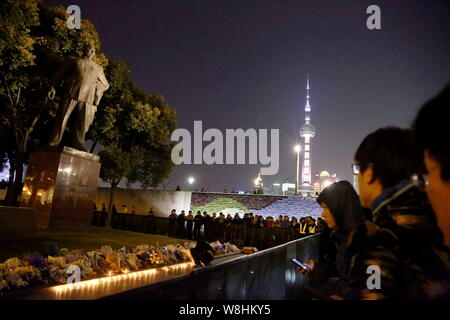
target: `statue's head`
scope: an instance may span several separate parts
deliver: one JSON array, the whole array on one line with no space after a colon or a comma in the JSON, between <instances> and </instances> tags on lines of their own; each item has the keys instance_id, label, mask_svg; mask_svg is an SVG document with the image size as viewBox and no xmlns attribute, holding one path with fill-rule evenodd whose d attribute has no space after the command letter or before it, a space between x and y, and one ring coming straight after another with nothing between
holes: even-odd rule
<instances>
[{"instance_id":1,"label":"statue's head","mask_svg":"<svg viewBox=\"0 0 450 320\"><path fill-rule=\"evenodd\" d=\"M95 56L95 47L91 44L89 44L85 46L84 51L83 57L84 57L90 60Z\"/></svg>"}]
</instances>

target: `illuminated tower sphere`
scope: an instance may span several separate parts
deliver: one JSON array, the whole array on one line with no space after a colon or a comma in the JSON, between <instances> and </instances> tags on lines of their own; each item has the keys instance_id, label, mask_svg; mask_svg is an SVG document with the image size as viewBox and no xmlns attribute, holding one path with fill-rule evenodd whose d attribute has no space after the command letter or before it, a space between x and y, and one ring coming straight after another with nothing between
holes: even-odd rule
<instances>
[{"instance_id":1,"label":"illuminated tower sphere","mask_svg":"<svg viewBox=\"0 0 450 320\"><path fill-rule=\"evenodd\" d=\"M315 136L316 130L314 126L310 123L311 119L310 117L311 107L309 101L310 98L309 93L309 75L307 78L306 94L305 117L305 123L301 126L300 131L300 136L304 142L303 164L302 167L302 175L301 179L302 183L299 190L302 195L312 194L314 190L312 185L311 176L311 139Z\"/></svg>"},{"instance_id":2,"label":"illuminated tower sphere","mask_svg":"<svg viewBox=\"0 0 450 320\"><path fill-rule=\"evenodd\" d=\"M257 188L258 189L263 188L263 181L261 177L260 173L258 173L258 177L256 178L254 182L255 188Z\"/></svg>"}]
</instances>

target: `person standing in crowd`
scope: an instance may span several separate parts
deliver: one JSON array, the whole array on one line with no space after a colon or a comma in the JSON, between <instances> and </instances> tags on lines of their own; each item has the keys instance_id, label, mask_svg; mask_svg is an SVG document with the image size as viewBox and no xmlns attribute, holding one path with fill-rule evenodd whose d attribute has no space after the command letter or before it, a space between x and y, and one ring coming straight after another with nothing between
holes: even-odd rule
<instances>
[{"instance_id":1,"label":"person standing in crowd","mask_svg":"<svg viewBox=\"0 0 450 320\"><path fill-rule=\"evenodd\" d=\"M203 213L203 219L202 219L204 230L203 232L204 238L207 242L209 240L211 231L210 228L211 218L205 210Z\"/></svg>"},{"instance_id":2,"label":"person standing in crowd","mask_svg":"<svg viewBox=\"0 0 450 320\"><path fill-rule=\"evenodd\" d=\"M256 217L257 221L256 223L255 238L255 246L260 249L263 248L264 236L263 237L264 220L262 216L261 215L257 215Z\"/></svg>"},{"instance_id":3,"label":"person standing in crowd","mask_svg":"<svg viewBox=\"0 0 450 320\"><path fill-rule=\"evenodd\" d=\"M305 217L301 217L300 219L299 226L299 231L300 237L303 237L307 235L308 222L307 222Z\"/></svg>"},{"instance_id":4,"label":"person standing in crowd","mask_svg":"<svg viewBox=\"0 0 450 320\"><path fill-rule=\"evenodd\" d=\"M127 205L125 203L122 208L122 213L126 214L128 211Z\"/></svg>"},{"instance_id":5,"label":"person standing in crowd","mask_svg":"<svg viewBox=\"0 0 450 320\"><path fill-rule=\"evenodd\" d=\"M311 217L311 220L310 218L309 223L307 229L307 233L308 235L312 235L316 233L316 224L315 219Z\"/></svg>"},{"instance_id":6,"label":"person standing in crowd","mask_svg":"<svg viewBox=\"0 0 450 320\"><path fill-rule=\"evenodd\" d=\"M281 220L280 225L281 230L280 228L278 235L280 239L280 242L283 243L287 242L288 240L290 229L291 224L288 216L284 216Z\"/></svg>"},{"instance_id":7,"label":"person standing in crowd","mask_svg":"<svg viewBox=\"0 0 450 320\"><path fill-rule=\"evenodd\" d=\"M107 212L106 207L104 203L102 203L102 207L101 210L102 214Z\"/></svg>"},{"instance_id":8,"label":"person standing in crowd","mask_svg":"<svg viewBox=\"0 0 450 320\"><path fill-rule=\"evenodd\" d=\"M247 228L247 232L246 236L245 243L250 246L254 246L255 244L255 237L257 226L258 221L257 217L252 215L252 218L250 226Z\"/></svg>"},{"instance_id":9,"label":"person standing in crowd","mask_svg":"<svg viewBox=\"0 0 450 320\"><path fill-rule=\"evenodd\" d=\"M296 217L294 216L292 216L291 219L291 227L297 227L298 225L298 221Z\"/></svg>"},{"instance_id":10,"label":"person standing in crowd","mask_svg":"<svg viewBox=\"0 0 450 320\"><path fill-rule=\"evenodd\" d=\"M321 217L319 217L317 218L316 231L318 233L320 233L325 231L326 225L324 221Z\"/></svg>"},{"instance_id":11,"label":"person standing in crowd","mask_svg":"<svg viewBox=\"0 0 450 320\"><path fill-rule=\"evenodd\" d=\"M149 216L154 216L154 213L153 208L150 208L150 209L147 214Z\"/></svg>"},{"instance_id":12,"label":"person standing in crowd","mask_svg":"<svg viewBox=\"0 0 450 320\"><path fill-rule=\"evenodd\" d=\"M275 227L281 227L281 223L283 219L283 216L281 215L279 215L277 219L275 221Z\"/></svg>"},{"instance_id":13,"label":"person standing in crowd","mask_svg":"<svg viewBox=\"0 0 450 320\"><path fill-rule=\"evenodd\" d=\"M381 290L369 290L365 288L361 290L361 297L369 299L397 298L416 299L436 299L450 292L450 274L447 264L448 254L439 250L443 245L443 236L437 225L436 217L423 188L417 182L424 172L423 154L411 130L389 127L376 130L365 138L356 152L353 169L358 179L361 205L372 209L372 219L380 229L369 239L375 245L365 249L364 256L367 263L377 261L381 271ZM360 274L363 274L369 265L361 266Z\"/></svg>"},{"instance_id":14,"label":"person standing in crowd","mask_svg":"<svg viewBox=\"0 0 450 320\"><path fill-rule=\"evenodd\" d=\"M242 223L242 219L240 218L239 213L235 213L235 214L232 221L233 224L237 225Z\"/></svg>"},{"instance_id":15,"label":"person standing in crowd","mask_svg":"<svg viewBox=\"0 0 450 320\"><path fill-rule=\"evenodd\" d=\"M308 267L307 271L297 268L302 273L310 277L311 279L320 281L322 284L315 283L312 286L315 290L320 292L322 296L328 296L337 295L343 298L355 298L354 293L348 290L348 285L356 276L356 270L351 268L363 249L362 245L364 241L367 227L364 224L364 215L359 200L358 196L352 186L348 181L340 181L332 184L324 189L316 199L323 209L322 216L331 233L320 236L323 251L319 261L307 260L304 262ZM369 228L373 229L377 227L372 222Z\"/></svg>"},{"instance_id":16,"label":"person standing in crowd","mask_svg":"<svg viewBox=\"0 0 450 320\"><path fill-rule=\"evenodd\" d=\"M261 228L264 228L265 226L265 220L263 216L259 215L259 222L260 222L259 224Z\"/></svg>"},{"instance_id":17,"label":"person standing in crowd","mask_svg":"<svg viewBox=\"0 0 450 320\"><path fill-rule=\"evenodd\" d=\"M286 228L287 229L291 227L291 221L290 223L289 218L287 215L283 217L280 223L280 225L282 228Z\"/></svg>"},{"instance_id":18,"label":"person standing in crowd","mask_svg":"<svg viewBox=\"0 0 450 320\"><path fill-rule=\"evenodd\" d=\"M194 240L198 240L200 235L200 230L202 225L202 221L203 219L201 213L201 211L197 211L197 212L194 218L194 234L193 236Z\"/></svg>"},{"instance_id":19,"label":"person standing in crowd","mask_svg":"<svg viewBox=\"0 0 450 320\"><path fill-rule=\"evenodd\" d=\"M194 217L191 210L190 209L186 218L186 238L191 240L192 239L192 235L193 223Z\"/></svg>"},{"instance_id":20,"label":"person standing in crowd","mask_svg":"<svg viewBox=\"0 0 450 320\"><path fill-rule=\"evenodd\" d=\"M134 214L132 215L136 214L136 210L134 206L133 206L131 212L131 214Z\"/></svg>"},{"instance_id":21,"label":"person standing in crowd","mask_svg":"<svg viewBox=\"0 0 450 320\"><path fill-rule=\"evenodd\" d=\"M245 237L244 232L243 221L240 217L239 213L235 213L235 214L232 221L231 232L230 242L234 242L234 243L238 244L245 242Z\"/></svg>"},{"instance_id":22,"label":"person standing in crowd","mask_svg":"<svg viewBox=\"0 0 450 320\"><path fill-rule=\"evenodd\" d=\"M117 214L117 209L114 203L111 210L112 214Z\"/></svg>"},{"instance_id":23,"label":"person standing in crowd","mask_svg":"<svg viewBox=\"0 0 450 320\"><path fill-rule=\"evenodd\" d=\"M299 224L296 217L294 216L292 216L291 221L290 240L293 240L298 238L299 232Z\"/></svg>"},{"instance_id":24,"label":"person standing in crowd","mask_svg":"<svg viewBox=\"0 0 450 320\"><path fill-rule=\"evenodd\" d=\"M248 227L249 227L250 223L251 223L251 219L249 215L249 213L245 213L243 219L242 219L245 226Z\"/></svg>"},{"instance_id":25,"label":"person standing in crowd","mask_svg":"<svg viewBox=\"0 0 450 320\"><path fill-rule=\"evenodd\" d=\"M210 239L211 241L215 241L218 240L218 225L217 220L218 220L216 212L213 212L210 221Z\"/></svg>"},{"instance_id":26,"label":"person standing in crowd","mask_svg":"<svg viewBox=\"0 0 450 320\"><path fill-rule=\"evenodd\" d=\"M447 248L440 248L443 250L449 252L450 242L450 142L450 127L448 121L448 114L450 107L450 83L443 91L424 105L420 110L414 122L413 127L415 135L419 142L423 153L424 162L427 173L427 181L426 192L433 208L436 214L438 224L443 233L444 239L444 243Z\"/></svg>"},{"instance_id":27,"label":"person standing in crowd","mask_svg":"<svg viewBox=\"0 0 450 320\"><path fill-rule=\"evenodd\" d=\"M184 238L186 233L185 222L185 210L181 210L181 212L177 217L177 237L180 238Z\"/></svg>"},{"instance_id":28,"label":"person standing in crowd","mask_svg":"<svg viewBox=\"0 0 450 320\"><path fill-rule=\"evenodd\" d=\"M266 220L266 222L265 227L269 228L273 228L274 226L274 222L273 217L269 216L268 216Z\"/></svg>"},{"instance_id":29,"label":"person standing in crowd","mask_svg":"<svg viewBox=\"0 0 450 320\"><path fill-rule=\"evenodd\" d=\"M177 217L176 210L172 208L171 213L168 218L169 218L168 236L171 237L175 237L176 235L176 221Z\"/></svg>"}]
</instances>

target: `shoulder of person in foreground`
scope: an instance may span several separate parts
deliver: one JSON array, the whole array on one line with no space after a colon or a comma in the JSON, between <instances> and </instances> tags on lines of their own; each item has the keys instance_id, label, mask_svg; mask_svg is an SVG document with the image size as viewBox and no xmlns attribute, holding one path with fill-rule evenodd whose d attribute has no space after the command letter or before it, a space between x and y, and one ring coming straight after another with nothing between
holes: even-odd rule
<instances>
[{"instance_id":1,"label":"shoulder of person in foreground","mask_svg":"<svg viewBox=\"0 0 450 320\"><path fill-rule=\"evenodd\" d=\"M386 218L384 224L395 233L398 238L398 243L401 256L404 261L405 270L403 274L407 277L413 288L416 287L417 294L426 299L435 299L442 295L450 293L450 275L449 250L443 245L443 235L437 224L436 217L423 188L419 188L415 186L410 188L404 193L389 204L386 208L388 215L392 220Z\"/></svg>"},{"instance_id":2,"label":"shoulder of person in foreground","mask_svg":"<svg viewBox=\"0 0 450 320\"><path fill-rule=\"evenodd\" d=\"M374 300L391 299L438 299L449 294L450 289L448 268L443 264L438 255L434 253L434 249L425 241L417 247L416 243L406 244L397 234L388 228L379 228L369 235L361 251L355 258L352 274L349 284L349 296L354 299Z\"/></svg>"}]
</instances>

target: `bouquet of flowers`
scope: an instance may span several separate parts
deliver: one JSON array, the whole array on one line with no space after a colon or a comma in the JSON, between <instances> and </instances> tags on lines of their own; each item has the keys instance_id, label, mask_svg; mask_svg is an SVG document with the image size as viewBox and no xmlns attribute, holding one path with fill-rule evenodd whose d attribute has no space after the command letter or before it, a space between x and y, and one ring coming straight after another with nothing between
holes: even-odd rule
<instances>
[{"instance_id":1,"label":"bouquet of flowers","mask_svg":"<svg viewBox=\"0 0 450 320\"><path fill-rule=\"evenodd\" d=\"M166 266L191 261L190 255L186 252L196 243L186 242L185 243L165 246L140 245L130 249L123 248L115 250L107 244L97 249L86 252L82 249L70 250L66 248L59 249L52 245L51 255L45 257L37 252L26 254L21 258L15 257L0 263L0 293L17 288L42 284L53 285L66 283L69 276L66 271L70 265L77 265L81 272L80 276L82 280L86 280L125 272L142 270L148 268Z\"/></svg>"}]
</instances>

